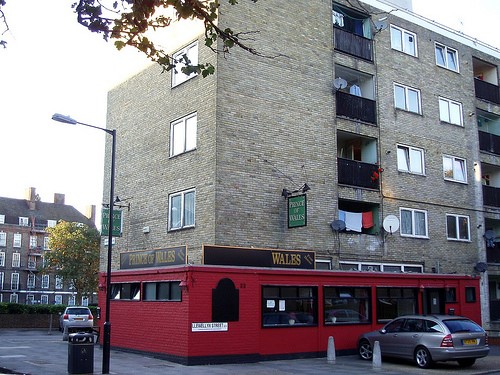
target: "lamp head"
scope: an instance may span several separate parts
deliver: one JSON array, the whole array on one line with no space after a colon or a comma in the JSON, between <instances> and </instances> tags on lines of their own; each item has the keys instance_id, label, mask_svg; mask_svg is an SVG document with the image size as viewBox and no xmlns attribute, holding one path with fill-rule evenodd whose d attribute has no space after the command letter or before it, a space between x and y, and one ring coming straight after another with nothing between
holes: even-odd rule
<instances>
[{"instance_id":1,"label":"lamp head","mask_svg":"<svg viewBox=\"0 0 500 375\"><path fill-rule=\"evenodd\" d=\"M63 123L74 125L78 123L78 122L69 116L60 114L59 113L55 113L52 117L52 120Z\"/></svg>"}]
</instances>

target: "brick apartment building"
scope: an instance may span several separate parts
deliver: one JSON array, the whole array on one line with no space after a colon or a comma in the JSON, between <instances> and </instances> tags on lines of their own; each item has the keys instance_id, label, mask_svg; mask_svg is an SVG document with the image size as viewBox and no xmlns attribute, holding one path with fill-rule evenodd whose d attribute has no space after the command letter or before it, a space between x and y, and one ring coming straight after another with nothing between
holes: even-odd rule
<instances>
[{"instance_id":1,"label":"brick apartment building","mask_svg":"<svg viewBox=\"0 0 500 375\"><path fill-rule=\"evenodd\" d=\"M49 250L47 228L56 225L59 220L83 223L95 228L95 208L90 208L88 218L72 206L66 205L64 194L55 193L53 203L43 202L36 193L36 189L32 187L27 189L25 199L19 199L0 197L0 302L8 302L26 304L79 304L85 301L75 301L75 294L70 288L68 283L52 274L41 274L39 270L42 266L44 253Z\"/></svg>"},{"instance_id":2,"label":"brick apartment building","mask_svg":"<svg viewBox=\"0 0 500 375\"><path fill-rule=\"evenodd\" d=\"M173 48L176 54L187 54L191 61L210 62L216 67L215 74L205 78L181 73L163 74L153 65L110 91L108 98L108 129L117 129L116 194L132 197L130 211L123 211L123 233L114 246L113 270L119 270L120 253L186 246L189 264L203 265L203 244L238 247L314 251L317 269L382 273L414 274L467 275L479 278L482 322L486 328L497 329L500 322L500 251L495 239L500 238L500 93L498 84L500 51L411 12L411 2L400 2L400 6L381 0L347 1L313 0L305 3L277 0L253 3L244 1L233 7L222 2L219 25L242 31L259 31L244 41L268 57L256 56L234 47L228 55L216 54L204 45L204 33ZM290 225L289 207L294 200L305 207L297 225Z\"/></svg>"}]
</instances>

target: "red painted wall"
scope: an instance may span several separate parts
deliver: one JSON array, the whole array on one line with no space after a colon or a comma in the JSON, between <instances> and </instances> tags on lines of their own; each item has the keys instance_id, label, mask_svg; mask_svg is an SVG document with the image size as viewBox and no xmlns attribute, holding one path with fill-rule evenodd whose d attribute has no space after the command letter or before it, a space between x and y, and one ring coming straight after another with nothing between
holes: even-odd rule
<instances>
[{"instance_id":1,"label":"red painted wall","mask_svg":"<svg viewBox=\"0 0 500 375\"><path fill-rule=\"evenodd\" d=\"M188 289L183 291L181 302L132 301L112 300L110 304L111 346L153 353L161 353L174 360L189 364L189 358L233 356L253 355L257 357L268 356L326 352L329 335L334 337L336 350L355 350L358 334L379 328L383 325L376 322L376 302L375 287L387 286L398 287L411 287L420 289L419 304L420 313L422 308L422 292L427 288L438 288L455 287L457 291L457 301L446 305L446 312L450 306L455 309L456 315L464 315L480 323L479 280L468 276L427 274L400 274L307 270L292 270L203 266L183 266L179 267L132 271L115 271L112 275L111 283L155 281L187 281ZM262 328L261 308L262 304L261 289L263 285L318 286L318 325L313 327L290 327ZM323 286L372 286L372 323L329 326L323 325ZM212 321L212 291L223 277L231 279L239 293L239 322L228 322L228 332L191 332L191 323L204 323ZM476 287L476 302L465 303L465 286ZM100 291L99 306L105 306L105 291ZM101 274L101 284L105 286L105 278ZM101 316L106 316L103 308Z\"/></svg>"}]
</instances>

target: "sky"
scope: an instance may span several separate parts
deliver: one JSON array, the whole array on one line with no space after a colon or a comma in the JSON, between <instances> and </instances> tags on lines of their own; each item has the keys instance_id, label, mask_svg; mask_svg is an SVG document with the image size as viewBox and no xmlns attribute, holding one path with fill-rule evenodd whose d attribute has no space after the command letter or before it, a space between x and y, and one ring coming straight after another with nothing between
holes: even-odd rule
<instances>
[{"instance_id":1,"label":"sky","mask_svg":"<svg viewBox=\"0 0 500 375\"><path fill-rule=\"evenodd\" d=\"M78 24L71 8L72 0L7 0L7 5L3 7L10 30L1 36L8 42L6 50L0 47L0 153L2 160L0 178L0 197L24 198L27 187L35 187L43 202L52 202L54 193L66 194L66 202L84 213L88 205L96 205L99 211L102 203L104 151L105 137L110 137L105 132L81 126L73 126L52 121L51 117L55 112L70 116L78 121L101 127L106 127L106 104L107 92L115 86L146 67L150 63L144 56L132 49L116 50L112 44L104 42L101 36L93 34ZM413 0L413 10L417 13L483 41L500 49L500 38L496 27L500 13L500 0Z\"/></svg>"}]
</instances>

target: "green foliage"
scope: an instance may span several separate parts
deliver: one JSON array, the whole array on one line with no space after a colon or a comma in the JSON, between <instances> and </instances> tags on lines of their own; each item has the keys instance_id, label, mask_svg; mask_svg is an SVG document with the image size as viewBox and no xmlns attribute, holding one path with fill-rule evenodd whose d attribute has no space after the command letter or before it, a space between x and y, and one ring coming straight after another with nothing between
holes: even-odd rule
<instances>
[{"instance_id":1,"label":"green foliage","mask_svg":"<svg viewBox=\"0 0 500 375\"><path fill-rule=\"evenodd\" d=\"M205 44L215 52L228 53L231 48L237 46L253 54L261 56L256 50L246 45L240 37L246 33L237 33L229 28L223 30L218 27L217 22L218 13L222 0L96 0L79 0L71 5L76 14L78 22L92 32L101 34L105 40L113 39L115 47L120 50L126 46L131 46L147 56L150 60L159 64L165 71L169 71L175 67L176 61L161 47L146 37L147 33L169 27L172 21L179 21L184 19L199 20L205 25ZM209 62L190 67L205 77L215 72L214 68ZM6 0L0 0L0 22L4 22L4 30L0 30L0 36L9 30L2 8L5 4ZM215 43L217 39L222 40L222 49L218 50ZM227 4L234 5L238 4L237 0L227 0ZM0 40L0 45L6 46L6 41ZM255 4L258 0L252 0Z\"/></svg>"},{"instance_id":2,"label":"green foliage","mask_svg":"<svg viewBox=\"0 0 500 375\"><path fill-rule=\"evenodd\" d=\"M80 300L82 295L86 295L97 291L99 263L100 241L100 234L96 229L80 223L73 223L61 221L54 227L48 228L50 249L45 256L46 267L40 270L45 273L53 273L62 277L65 282L74 287L77 294L77 300Z\"/></svg>"}]
</instances>

